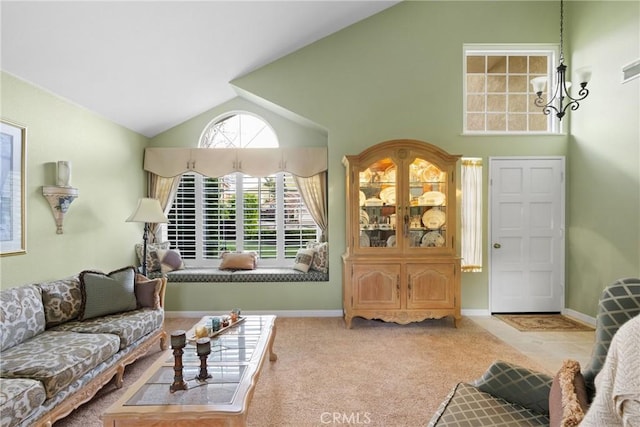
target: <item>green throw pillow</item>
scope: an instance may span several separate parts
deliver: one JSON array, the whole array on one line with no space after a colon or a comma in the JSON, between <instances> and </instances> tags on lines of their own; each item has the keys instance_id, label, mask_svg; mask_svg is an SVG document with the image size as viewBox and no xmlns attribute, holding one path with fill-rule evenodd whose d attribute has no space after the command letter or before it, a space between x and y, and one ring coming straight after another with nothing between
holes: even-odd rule
<instances>
[{"instance_id":1,"label":"green throw pillow","mask_svg":"<svg viewBox=\"0 0 640 427\"><path fill-rule=\"evenodd\" d=\"M136 273L134 267L127 267L107 274L101 272L91 271L84 271L80 273L80 277L82 296L82 305L79 320L84 320L101 316L134 310L137 308L137 304L134 287Z\"/></svg>"}]
</instances>

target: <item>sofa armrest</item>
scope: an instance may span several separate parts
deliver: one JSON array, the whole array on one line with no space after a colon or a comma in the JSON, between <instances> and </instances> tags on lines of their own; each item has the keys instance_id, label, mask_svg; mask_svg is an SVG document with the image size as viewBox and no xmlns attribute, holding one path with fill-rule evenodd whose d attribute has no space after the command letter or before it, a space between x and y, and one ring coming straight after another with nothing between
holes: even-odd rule
<instances>
[{"instance_id":1,"label":"sofa armrest","mask_svg":"<svg viewBox=\"0 0 640 427\"><path fill-rule=\"evenodd\" d=\"M495 361L482 376L474 382L472 384L482 391L503 399L511 403L515 403L538 413L549 416L549 395L553 379L551 376L525 368L503 361Z\"/></svg>"}]
</instances>

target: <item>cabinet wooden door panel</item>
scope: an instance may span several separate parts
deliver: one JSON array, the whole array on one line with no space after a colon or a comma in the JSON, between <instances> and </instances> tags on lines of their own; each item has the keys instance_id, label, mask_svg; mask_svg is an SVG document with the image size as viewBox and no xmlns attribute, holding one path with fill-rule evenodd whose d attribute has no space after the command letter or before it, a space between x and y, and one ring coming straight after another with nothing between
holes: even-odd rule
<instances>
[{"instance_id":1,"label":"cabinet wooden door panel","mask_svg":"<svg viewBox=\"0 0 640 427\"><path fill-rule=\"evenodd\" d=\"M396 264L389 265L353 265L353 308L387 308L396 309L400 308L400 265Z\"/></svg>"},{"instance_id":2,"label":"cabinet wooden door panel","mask_svg":"<svg viewBox=\"0 0 640 427\"><path fill-rule=\"evenodd\" d=\"M455 264L428 264L424 265L412 264L406 265L407 273L407 287L408 291L407 308L411 309L422 308L454 308L454 289L450 284L454 281Z\"/></svg>"}]
</instances>

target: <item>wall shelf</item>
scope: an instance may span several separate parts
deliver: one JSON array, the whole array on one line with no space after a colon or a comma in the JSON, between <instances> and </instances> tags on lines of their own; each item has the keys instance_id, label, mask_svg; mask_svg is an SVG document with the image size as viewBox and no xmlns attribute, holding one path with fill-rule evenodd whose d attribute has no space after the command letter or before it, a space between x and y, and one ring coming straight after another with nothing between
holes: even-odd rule
<instances>
[{"instance_id":1,"label":"wall shelf","mask_svg":"<svg viewBox=\"0 0 640 427\"><path fill-rule=\"evenodd\" d=\"M47 200L52 210L56 224L56 234L63 234L63 224L64 216L68 210L71 204L78 196L78 189L76 188L60 186L43 186L43 195Z\"/></svg>"}]
</instances>

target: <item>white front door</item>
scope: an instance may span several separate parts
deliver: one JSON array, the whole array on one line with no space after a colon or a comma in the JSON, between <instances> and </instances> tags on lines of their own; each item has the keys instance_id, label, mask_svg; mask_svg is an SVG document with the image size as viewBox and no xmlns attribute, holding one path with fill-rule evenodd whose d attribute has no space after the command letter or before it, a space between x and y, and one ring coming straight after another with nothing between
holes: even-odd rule
<instances>
[{"instance_id":1,"label":"white front door","mask_svg":"<svg viewBox=\"0 0 640 427\"><path fill-rule=\"evenodd\" d=\"M489 184L490 212L490 309L492 313L507 312L560 312L564 306L564 159L560 157L526 158L490 158Z\"/></svg>"}]
</instances>

